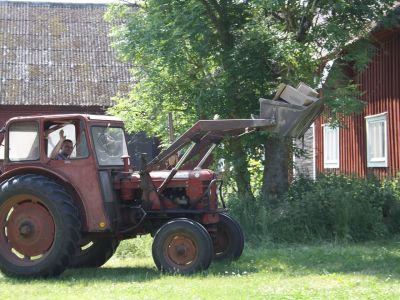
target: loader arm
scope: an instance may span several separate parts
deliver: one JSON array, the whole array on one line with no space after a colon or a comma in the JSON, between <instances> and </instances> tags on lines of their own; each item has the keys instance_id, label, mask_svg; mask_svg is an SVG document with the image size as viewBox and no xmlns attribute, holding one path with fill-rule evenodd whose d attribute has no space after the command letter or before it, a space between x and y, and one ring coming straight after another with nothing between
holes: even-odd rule
<instances>
[{"instance_id":1,"label":"loader arm","mask_svg":"<svg viewBox=\"0 0 400 300\"><path fill-rule=\"evenodd\" d=\"M187 154L182 164L211 144L217 144L226 136L237 136L253 130L265 130L283 136L297 138L303 136L305 132L322 111L323 105L323 101L319 99L310 105L306 106L299 106L290 104L280 101L275 101L259 98L260 106L260 117L256 119L234 119L212 120L201 120L196 123L165 150L158 155L147 165L146 170L151 171L159 168L173 155L190 143L194 143L194 145Z\"/></svg>"},{"instance_id":2,"label":"loader arm","mask_svg":"<svg viewBox=\"0 0 400 300\"><path fill-rule=\"evenodd\" d=\"M186 146L190 143L194 143L194 145L186 156L185 162L191 158L201 150L212 144L217 144L226 136L237 136L252 130L260 130L275 126L276 124L274 120L270 119L226 119L222 120L201 120L196 123L165 150L153 159L147 166L147 171L155 170L162 165L174 154Z\"/></svg>"}]
</instances>

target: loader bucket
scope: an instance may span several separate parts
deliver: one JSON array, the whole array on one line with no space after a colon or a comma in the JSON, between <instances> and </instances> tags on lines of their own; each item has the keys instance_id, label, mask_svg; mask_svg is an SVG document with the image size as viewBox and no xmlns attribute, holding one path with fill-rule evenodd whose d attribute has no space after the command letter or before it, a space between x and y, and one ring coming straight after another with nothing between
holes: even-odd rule
<instances>
[{"instance_id":1,"label":"loader bucket","mask_svg":"<svg viewBox=\"0 0 400 300\"><path fill-rule=\"evenodd\" d=\"M322 111L322 107L323 101L319 99L307 106L299 106L286 103L287 102L269 100L260 98L260 118L262 119L275 120L276 125L271 131L283 136L298 138L304 135L304 134L310 126Z\"/></svg>"}]
</instances>

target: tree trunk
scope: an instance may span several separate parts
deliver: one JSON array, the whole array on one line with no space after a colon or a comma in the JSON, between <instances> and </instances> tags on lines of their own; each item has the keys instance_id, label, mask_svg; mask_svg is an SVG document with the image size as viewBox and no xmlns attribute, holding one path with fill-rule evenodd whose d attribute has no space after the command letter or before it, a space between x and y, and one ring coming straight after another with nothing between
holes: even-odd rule
<instances>
[{"instance_id":1,"label":"tree trunk","mask_svg":"<svg viewBox=\"0 0 400 300\"><path fill-rule=\"evenodd\" d=\"M238 196L239 200L246 201L255 201L254 195L251 189L250 178L250 173L248 169L248 165L247 156L244 150L240 140L241 139L233 138L226 143L227 148L230 152L232 156L231 159L233 167L233 173L234 179L236 183L238 191Z\"/></svg>"},{"instance_id":2,"label":"tree trunk","mask_svg":"<svg viewBox=\"0 0 400 300\"><path fill-rule=\"evenodd\" d=\"M289 167L292 159L290 155L291 153L290 148L291 144L291 140L282 138L277 136L274 136L267 139L264 145L265 151L265 155L263 179L263 185L262 189L264 198L269 205L275 206L287 190L289 183Z\"/></svg>"}]
</instances>

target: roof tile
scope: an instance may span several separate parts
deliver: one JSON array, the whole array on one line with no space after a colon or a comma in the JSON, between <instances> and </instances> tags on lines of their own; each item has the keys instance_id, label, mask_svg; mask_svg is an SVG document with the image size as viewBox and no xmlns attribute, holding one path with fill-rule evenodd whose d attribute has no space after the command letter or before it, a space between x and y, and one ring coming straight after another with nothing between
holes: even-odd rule
<instances>
[{"instance_id":1,"label":"roof tile","mask_svg":"<svg viewBox=\"0 0 400 300\"><path fill-rule=\"evenodd\" d=\"M20 2L0 2L0 79L0 104L17 105L56 105L109 106L113 105L112 97L119 93L127 93L127 88L132 82L128 65L117 61L115 50L110 47L110 41L108 36L109 25L102 19L107 6L95 4L38 3Z\"/></svg>"}]
</instances>

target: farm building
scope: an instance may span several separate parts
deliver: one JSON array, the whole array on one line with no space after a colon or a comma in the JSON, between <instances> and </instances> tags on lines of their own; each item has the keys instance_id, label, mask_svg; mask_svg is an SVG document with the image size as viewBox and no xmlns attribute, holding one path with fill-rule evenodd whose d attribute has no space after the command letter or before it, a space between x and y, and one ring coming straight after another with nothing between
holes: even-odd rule
<instances>
[{"instance_id":1,"label":"farm building","mask_svg":"<svg viewBox=\"0 0 400 300\"><path fill-rule=\"evenodd\" d=\"M106 109L114 104L112 98L118 94L125 95L132 81L129 71L129 66L117 60L116 53L110 45L108 24L102 18L108 6L101 4L43 3L1 1L0 9L0 128L11 117L36 114L77 113L104 114ZM139 152L148 152L152 157L156 148L152 140L148 140L142 135L129 137L133 142L130 148Z\"/></svg>"},{"instance_id":2,"label":"farm building","mask_svg":"<svg viewBox=\"0 0 400 300\"><path fill-rule=\"evenodd\" d=\"M395 176L400 172L400 35L400 26L395 26L388 28L379 25L371 32L372 42L375 48L373 58L364 70L353 75L354 81L359 85L361 93L360 99L367 103L362 112L345 118L343 128L330 128L328 123L321 117L317 119L314 125L315 139L315 166L317 174L322 172L331 171L348 174L353 174L364 177L371 174L379 178ZM395 15L400 17L400 5L394 11Z\"/></svg>"}]
</instances>

